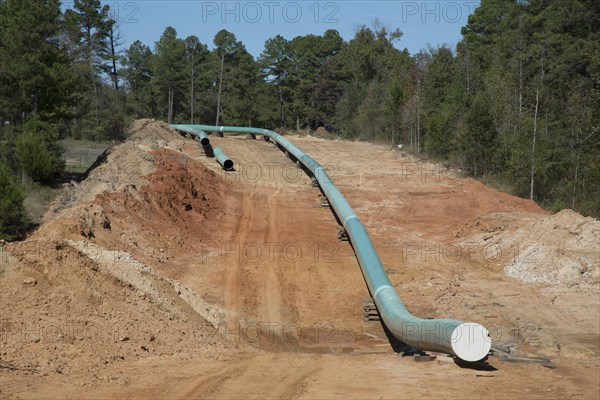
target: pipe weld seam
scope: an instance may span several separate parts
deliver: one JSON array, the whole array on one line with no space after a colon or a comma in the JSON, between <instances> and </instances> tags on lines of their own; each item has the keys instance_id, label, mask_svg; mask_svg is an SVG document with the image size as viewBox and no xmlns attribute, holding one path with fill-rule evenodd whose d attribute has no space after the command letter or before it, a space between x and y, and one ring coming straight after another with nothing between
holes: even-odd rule
<instances>
[{"instance_id":1,"label":"pipe weld seam","mask_svg":"<svg viewBox=\"0 0 600 400\"><path fill-rule=\"evenodd\" d=\"M347 217L346 217L343 222L344 228L346 225L348 220L352 219L353 218L358 219L356 215L351 215Z\"/></svg>"},{"instance_id":2,"label":"pipe weld seam","mask_svg":"<svg viewBox=\"0 0 600 400\"><path fill-rule=\"evenodd\" d=\"M388 289L395 289L392 286L388 285L383 285L378 288L373 295L373 299L375 300L380 292L383 290Z\"/></svg>"}]
</instances>

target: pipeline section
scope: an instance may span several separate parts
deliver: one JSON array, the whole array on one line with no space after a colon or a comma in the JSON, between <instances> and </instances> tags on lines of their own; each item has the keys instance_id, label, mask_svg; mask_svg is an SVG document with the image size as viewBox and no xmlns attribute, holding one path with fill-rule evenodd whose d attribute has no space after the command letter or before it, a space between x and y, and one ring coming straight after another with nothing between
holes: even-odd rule
<instances>
[{"instance_id":1,"label":"pipeline section","mask_svg":"<svg viewBox=\"0 0 600 400\"><path fill-rule=\"evenodd\" d=\"M262 135L273 140L309 170L316 179L347 233L354 250L368 288L384 323L393 336L405 343L418 349L452 354L465 361L474 362L484 359L490 351L491 341L488 331L480 324L451 319L422 319L411 314L405 306L388 277L369 236L365 228L347 201L321 165L295 146L290 141L273 131L258 128L194 125L196 129L226 133L249 133Z\"/></svg>"},{"instance_id":2,"label":"pipeline section","mask_svg":"<svg viewBox=\"0 0 600 400\"><path fill-rule=\"evenodd\" d=\"M188 133L196 137L196 139L200 142L202 146L208 146L210 143L207 133L203 130L193 125L183 125L173 124L169 126L173 129L183 132Z\"/></svg>"},{"instance_id":3,"label":"pipeline section","mask_svg":"<svg viewBox=\"0 0 600 400\"><path fill-rule=\"evenodd\" d=\"M234 165L233 161L226 156L222 150L218 147L217 147L213 149L214 153L216 159L223 168L223 169L228 170L228 171L233 169Z\"/></svg>"}]
</instances>

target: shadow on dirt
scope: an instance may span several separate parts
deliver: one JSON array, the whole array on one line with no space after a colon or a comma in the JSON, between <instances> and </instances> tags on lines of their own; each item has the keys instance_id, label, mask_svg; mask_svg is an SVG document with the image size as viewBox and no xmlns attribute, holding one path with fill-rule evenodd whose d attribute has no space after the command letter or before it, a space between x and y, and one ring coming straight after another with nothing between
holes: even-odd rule
<instances>
[{"instance_id":1,"label":"shadow on dirt","mask_svg":"<svg viewBox=\"0 0 600 400\"><path fill-rule=\"evenodd\" d=\"M491 365L487 361L487 357L483 360L476 362L469 362L459 359L455 357L454 359L454 363L461 368L465 369L469 369L479 371L497 371L498 369Z\"/></svg>"},{"instance_id":2,"label":"shadow on dirt","mask_svg":"<svg viewBox=\"0 0 600 400\"><path fill-rule=\"evenodd\" d=\"M209 144L207 145L202 147L204 151L206 156L210 158L213 158L214 156L214 152L213 148L211 144Z\"/></svg>"}]
</instances>

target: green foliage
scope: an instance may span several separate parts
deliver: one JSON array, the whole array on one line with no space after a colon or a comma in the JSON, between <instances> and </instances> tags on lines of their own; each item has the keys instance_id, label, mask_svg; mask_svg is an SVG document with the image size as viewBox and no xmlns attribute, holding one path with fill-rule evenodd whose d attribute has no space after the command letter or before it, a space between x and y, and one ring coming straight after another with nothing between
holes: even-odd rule
<instances>
[{"instance_id":1,"label":"green foliage","mask_svg":"<svg viewBox=\"0 0 600 400\"><path fill-rule=\"evenodd\" d=\"M216 55L220 58L233 56L237 49L238 42L234 34L222 28L215 36L213 42L215 46L215 51Z\"/></svg>"},{"instance_id":2,"label":"green foliage","mask_svg":"<svg viewBox=\"0 0 600 400\"><path fill-rule=\"evenodd\" d=\"M299 36L293 39L289 45L290 70L288 82L291 94L291 103L288 108L288 116L287 123L298 128L310 127L314 129L327 123L327 110L331 102L331 97L338 99L335 75L332 73L336 70L327 63L340 52L344 42L336 30L328 30L321 36L313 35Z\"/></svg>"},{"instance_id":3,"label":"green foliage","mask_svg":"<svg viewBox=\"0 0 600 400\"><path fill-rule=\"evenodd\" d=\"M482 175L494 167L494 156L497 149L496 138L496 134L489 108L489 101L484 92L476 96L466 116L460 141L460 147L468 170L475 176Z\"/></svg>"},{"instance_id":4,"label":"green foliage","mask_svg":"<svg viewBox=\"0 0 600 400\"><path fill-rule=\"evenodd\" d=\"M407 52L397 50L393 43L401 37L401 32L397 31L392 32L376 23L373 29L364 26L360 27L352 40L342 47L340 53L331 60L340 71L336 78L345 82L337 85L343 89L336 106L335 124L342 130L342 135L349 137L353 136L368 140L383 141L397 143L401 134L403 107L408 100L412 84L412 63Z\"/></svg>"},{"instance_id":5,"label":"green foliage","mask_svg":"<svg viewBox=\"0 0 600 400\"><path fill-rule=\"evenodd\" d=\"M62 38L63 45L68 49L71 76L76 87L70 92L76 103L72 108L72 118L65 125L66 134L72 137L101 141L106 140L118 140L124 138L124 114L118 111L123 107L123 94L119 87L119 81L117 65L119 38L117 23L109 17L109 5L102 5L99 0L76 0L71 8L65 12L63 20L64 34ZM107 82L110 78L112 85Z\"/></svg>"},{"instance_id":6,"label":"green foliage","mask_svg":"<svg viewBox=\"0 0 600 400\"><path fill-rule=\"evenodd\" d=\"M258 65L250 54L244 48L243 44L239 43L236 49L227 78L224 82L223 113L223 121L229 125L253 125L253 120L256 116L256 110L254 106L257 89L261 81L260 73Z\"/></svg>"},{"instance_id":7,"label":"green foliage","mask_svg":"<svg viewBox=\"0 0 600 400\"><path fill-rule=\"evenodd\" d=\"M121 73L127 83L128 96L127 97L127 114L136 118L153 117L157 116L156 94L151 82L153 74L153 54L150 48L142 43L136 39L125 52L125 54L121 59L122 68Z\"/></svg>"},{"instance_id":8,"label":"green foliage","mask_svg":"<svg viewBox=\"0 0 600 400\"><path fill-rule=\"evenodd\" d=\"M182 103L184 95L183 90L185 83L185 66L186 48L185 44L182 40L177 38L177 33L175 29L171 27L167 27L159 40L155 45L154 57L152 57L154 83L159 95L158 104L159 115L163 116L169 123L173 122L176 111Z\"/></svg>"},{"instance_id":9,"label":"green foliage","mask_svg":"<svg viewBox=\"0 0 600 400\"><path fill-rule=\"evenodd\" d=\"M109 31L114 22L109 17L109 6L101 4L100 0L75 0L73 4L73 8L66 11L65 15L66 27L68 32L71 36L72 41L79 46L75 50L75 55L83 61L98 68L103 69L109 52ZM88 72L93 76L95 72L93 69Z\"/></svg>"},{"instance_id":10,"label":"green foliage","mask_svg":"<svg viewBox=\"0 0 600 400\"><path fill-rule=\"evenodd\" d=\"M13 234L17 233L18 229L24 226L27 223L23 206L23 202L25 195L22 189L14 180L9 169L6 164L0 161L0 238L10 238Z\"/></svg>"},{"instance_id":11,"label":"green foliage","mask_svg":"<svg viewBox=\"0 0 600 400\"><path fill-rule=\"evenodd\" d=\"M22 170L32 179L36 182L48 184L53 183L61 174L64 168L64 161L61 157L62 149L58 142L58 133L55 127L36 119L32 119L20 127L21 132L16 141L15 151L17 159Z\"/></svg>"},{"instance_id":12,"label":"green foliage","mask_svg":"<svg viewBox=\"0 0 600 400\"><path fill-rule=\"evenodd\" d=\"M62 31L61 18L58 0L39 2L19 0L0 1L0 121L9 121L14 125L23 122L23 115L37 114L48 120L57 121L70 115L70 107L75 103L72 94L77 86L70 75L68 53L59 39Z\"/></svg>"},{"instance_id":13,"label":"green foliage","mask_svg":"<svg viewBox=\"0 0 600 400\"><path fill-rule=\"evenodd\" d=\"M409 115L414 122L415 109L424 111L420 133L426 153L437 157L441 156L460 162L464 170L476 176L491 175L501 178L519 195L529 197L532 192L534 199L551 208L571 207L585 214L600 215L597 200L600 190L596 157L600 150L600 119L598 89L598 62L600 17L597 2L556 0L523 2L519 1L483 0L463 29L463 41L458 45L456 55L444 49L431 50L417 62L418 70L423 70L423 80L416 79L416 96L423 99L422 109L412 101ZM408 128L415 130L413 122Z\"/></svg>"},{"instance_id":14,"label":"green foliage","mask_svg":"<svg viewBox=\"0 0 600 400\"><path fill-rule=\"evenodd\" d=\"M186 52L187 78L189 82L189 90L190 95L189 100L185 106L189 109L190 123L195 123L198 112L196 110L197 97L198 92L207 92L211 86L211 73L209 68L204 68L208 64L210 53L206 45L200 42L196 36L188 36L184 41ZM200 112L200 116L205 113Z\"/></svg>"},{"instance_id":15,"label":"green foliage","mask_svg":"<svg viewBox=\"0 0 600 400\"><path fill-rule=\"evenodd\" d=\"M424 141L424 148L427 153L437 158L447 158L456 147L454 135L454 126L453 115L450 104L444 103L438 107L436 112L431 114L426 120L425 129L426 135ZM469 136L472 136L471 131Z\"/></svg>"},{"instance_id":16,"label":"green foliage","mask_svg":"<svg viewBox=\"0 0 600 400\"><path fill-rule=\"evenodd\" d=\"M292 89L290 85L291 56L290 51L290 42L278 34L275 38L267 39L264 50L258 60L259 69L261 69L263 80L268 84L264 85L259 97L261 105L259 109L259 119L269 126L286 126L288 104L292 94ZM267 105L272 99L276 99L278 105L277 109Z\"/></svg>"},{"instance_id":17,"label":"green foliage","mask_svg":"<svg viewBox=\"0 0 600 400\"><path fill-rule=\"evenodd\" d=\"M451 100L450 97L452 87L452 83L456 76L455 69L455 59L450 48L446 47L442 47L435 49L429 49L430 56L425 73L424 98L429 108L432 110L438 107L443 102Z\"/></svg>"}]
</instances>

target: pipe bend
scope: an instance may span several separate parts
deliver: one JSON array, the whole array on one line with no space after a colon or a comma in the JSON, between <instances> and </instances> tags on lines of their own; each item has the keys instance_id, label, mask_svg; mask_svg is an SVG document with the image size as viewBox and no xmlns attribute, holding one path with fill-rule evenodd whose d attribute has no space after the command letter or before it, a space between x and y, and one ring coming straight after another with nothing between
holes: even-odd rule
<instances>
[{"instance_id":1,"label":"pipe bend","mask_svg":"<svg viewBox=\"0 0 600 400\"><path fill-rule=\"evenodd\" d=\"M480 324L451 319L423 319L410 314L389 279L365 228L347 201L321 165L282 136L270 130L244 127L236 127L197 125L198 129L209 131L252 133L269 137L295 157L314 175L338 217L342 221L353 247L365 281L383 320L390 331L396 338L410 345L423 350L438 351L452 354L463 360L472 362L480 360L486 357L491 347L490 333Z\"/></svg>"},{"instance_id":2,"label":"pipe bend","mask_svg":"<svg viewBox=\"0 0 600 400\"><path fill-rule=\"evenodd\" d=\"M207 133L203 130L195 126L191 125L170 124L170 128L193 135L199 141L202 146L206 147L210 145L210 140L208 137Z\"/></svg>"}]
</instances>

